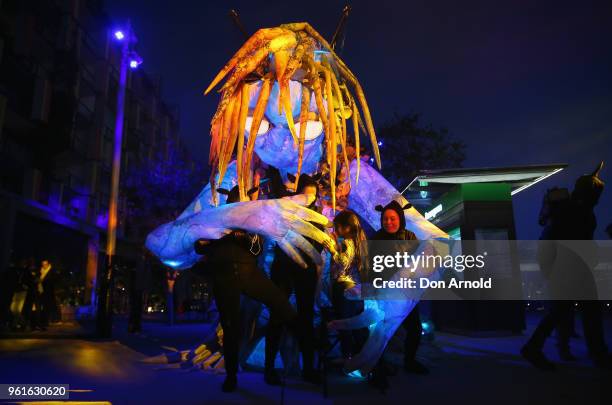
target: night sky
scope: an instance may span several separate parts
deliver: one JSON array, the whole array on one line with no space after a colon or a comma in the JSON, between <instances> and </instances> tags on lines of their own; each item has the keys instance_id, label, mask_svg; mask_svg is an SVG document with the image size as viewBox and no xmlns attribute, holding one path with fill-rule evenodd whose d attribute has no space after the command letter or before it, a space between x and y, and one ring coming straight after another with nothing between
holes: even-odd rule
<instances>
[{"instance_id":1,"label":"night sky","mask_svg":"<svg viewBox=\"0 0 612 405\"><path fill-rule=\"evenodd\" d=\"M353 8L348 21L342 57L361 81L372 111L375 125L383 123L395 112L420 112L425 122L437 127L447 127L453 135L467 143L467 158L463 167L487 167L568 162L568 169L515 196L514 203L518 237L522 239L538 239L537 216L544 190L555 185L571 187L579 175L592 171L601 159L608 161L600 178L608 183L596 212L599 221L596 238L606 238L603 228L612 221L612 2L518 1L375 1L351 1ZM129 0L106 0L106 10L117 23L129 17L139 38L138 50L144 59L146 72L162 76L164 99L181 107L181 133L197 159L207 160L209 123L218 101L217 95L202 96L202 91L245 39L227 16L230 8L237 9L248 32L289 22L308 21L324 36L330 39L346 1L319 0L282 2Z\"/></svg>"}]
</instances>

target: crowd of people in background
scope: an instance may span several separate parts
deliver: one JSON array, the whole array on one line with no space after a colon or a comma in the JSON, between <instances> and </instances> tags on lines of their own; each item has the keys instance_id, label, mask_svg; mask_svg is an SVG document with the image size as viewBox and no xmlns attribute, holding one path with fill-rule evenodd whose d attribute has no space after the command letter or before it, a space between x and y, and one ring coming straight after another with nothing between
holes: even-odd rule
<instances>
[{"instance_id":1,"label":"crowd of people in background","mask_svg":"<svg viewBox=\"0 0 612 405\"><path fill-rule=\"evenodd\" d=\"M18 332L43 331L52 323L60 321L60 313L55 292L57 274L50 261L45 259L38 262L33 258L26 258L15 264L12 264L4 275L1 295L2 301L0 321L5 329Z\"/></svg>"}]
</instances>

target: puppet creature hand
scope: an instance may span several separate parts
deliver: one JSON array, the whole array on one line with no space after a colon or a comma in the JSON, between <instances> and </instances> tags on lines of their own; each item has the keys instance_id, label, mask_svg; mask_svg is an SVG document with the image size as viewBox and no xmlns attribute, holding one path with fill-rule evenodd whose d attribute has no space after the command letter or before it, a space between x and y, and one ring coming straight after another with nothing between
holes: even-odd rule
<instances>
[{"instance_id":1,"label":"puppet creature hand","mask_svg":"<svg viewBox=\"0 0 612 405\"><path fill-rule=\"evenodd\" d=\"M305 207L314 199L305 195L297 195L288 198L241 202L203 209L197 213L183 217L159 227L148 235L146 245L163 263L175 269L185 269L194 265L201 257L194 249L196 241L219 239L233 230L240 230L268 237L277 243L284 252L301 266L307 267L298 249L310 256L317 265L321 262L321 255L305 238L307 237L321 244L329 243L329 235L315 227L310 222L327 226L331 225L326 217Z\"/></svg>"},{"instance_id":2,"label":"puppet creature hand","mask_svg":"<svg viewBox=\"0 0 612 405\"><path fill-rule=\"evenodd\" d=\"M323 242L324 247L332 254L332 256L336 255L338 253L337 249L337 245L334 239L332 238L331 238Z\"/></svg>"},{"instance_id":3,"label":"puppet creature hand","mask_svg":"<svg viewBox=\"0 0 612 405\"><path fill-rule=\"evenodd\" d=\"M312 196L302 195L298 195L280 199L260 200L227 205L232 209L226 214L227 228L238 228L269 237L290 257L304 268L308 266L297 249L305 253L317 264L321 264L321 255L305 238L309 238L324 245L328 245L333 243L329 235L315 227L311 222L327 226L331 225L326 217L312 210L304 207L312 202Z\"/></svg>"}]
</instances>

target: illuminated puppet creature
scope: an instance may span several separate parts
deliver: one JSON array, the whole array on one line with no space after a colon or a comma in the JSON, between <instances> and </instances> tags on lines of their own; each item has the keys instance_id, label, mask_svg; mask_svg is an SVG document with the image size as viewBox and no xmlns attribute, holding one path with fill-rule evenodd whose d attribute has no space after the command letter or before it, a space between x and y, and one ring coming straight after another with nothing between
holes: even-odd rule
<instances>
[{"instance_id":1,"label":"illuminated puppet creature","mask_svg":"<svg viewBox=\"0 0 612 405\"><path fill-rule=\"evenodd\" d=\"M337 209L350 208L373 227L378 228L380 215L374 208L378 204L385 205L394 198L403 206L408 203L395 188L375 169L360 159L359 131L367 133L376 162L380 168L380 159L373 125L363 91L356 77L335 53L329 43L307 23L294 23L257 31L236 53L206 89L207 93L227 78L220 88L221 100L212 121L209 164L213 167L210 182L175 221L160 226L148 236L146 245L164 263L177 269L187 269L201 258L194 252L194 242L199 239L219 239L233 228L260 234L274 241L296 262L305 265L300 252L310 255L316 263L321 263L321 256L305 238L310 238L321 243L329 243L330 237L309 222L329 225L328 218L304 207L310 203L305 196L247 201L246 191L259 184L259 174L264 167L277 169L288 187L293 188L290 178L298 179L300 173L310 174L323 171L327 177L328 190L322 190L324 196L329 196L323 213L330 218ZM364 312L364 318L345 327L363 327L357 323L370 322L370 335L376 340L365 346L374 353L380 353L397 327L396 322L386 323L379 315L366 319L371 313ZM407 227L421 240L447 239L447 234L429 222L414 208L405 211ZM216 194L217 187L229 189L237 184L242 202L220 205L218 200L226 197ZM368 372L375 362L371 356L354 357L351 368ZM391 311L395 317L406 316L415 305L413 301ZM346 144L352 144L357 153L350 163Z\"/></svg>"}]
</instances>

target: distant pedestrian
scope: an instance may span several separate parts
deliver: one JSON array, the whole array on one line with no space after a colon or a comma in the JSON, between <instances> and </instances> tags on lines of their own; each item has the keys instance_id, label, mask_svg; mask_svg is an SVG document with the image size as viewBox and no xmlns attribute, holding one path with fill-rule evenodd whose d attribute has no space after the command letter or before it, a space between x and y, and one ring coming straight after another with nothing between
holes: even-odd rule
<instances>
[{"instance_id":1,"label":"distant pedestrian","mask_svg":"<svg viewBox=\"0 0 612 405\"><path fill-rule=\"evenodd\" d=\"M0 271L0 329L7 328L13 324L14 313L12 315L13 300L14 302L15 295L19 290L18 286L19 282L20 269L18 267L12 260L7 270L5 271Z\"/></svg>"},{"instance_id":2,"label":"distant pedestrian","mask_svg":"<svg viewBox=\"0 0 612 405\"><path fill-rule=\"evenodd\" d=\"M39 271L34 258L31 257L24 260L21 265L22 281L26 291L27 291L22 313L25 324L25 329L28 330L30 329L35 330L40 329L39 313L40 309L40 295L38 291Z\"/></svg>"},{"instance_id":3,"label":"distant pedestrian","mask_svg":"<svg viewBox=\"0 0 612 405\"><path fill-rule=\"evenodd\" d=\"M551 309L540 322L531 337L521 350L523 357L535 366L543 370L553 371L556 366L546 358L542 351L545 341L555 327L566 322L572 311L572 302L567 300L563 286L570 285L577 291L581 291L587 298L578 302L582 315L584 334L589 354L597 368L612 369L612 361L605 342L601 302L597 300L597 291L594 279L588 264L574 252L558 242L565 240L592 240L597 223L594 210L604 189L604 183L598 176L603 166L603 161L594 172L580 177L576 182L574 189L569 198L559 200L555 209L551 211L549 225L539 246L538 257L543 272L549 280L549 287L553 300ZM566 335L568 328L560 328L561 333ZM574 278L579 282L571 282Z\"/></svg>"},{"instance_id":4,"label":"distant pedestrian","mask_svg":"<svg viewBox=\"0 0 612 405\"><path fill-rule=\"evenodd\" d=\"M48 327L50 321L57 321L57 303L55 293L55 286L57 279L57 272L52 266L50 261L45 259L41 263L37 290L40 295L40 326L44 328Z\"/></svg>"}]
</instances>

